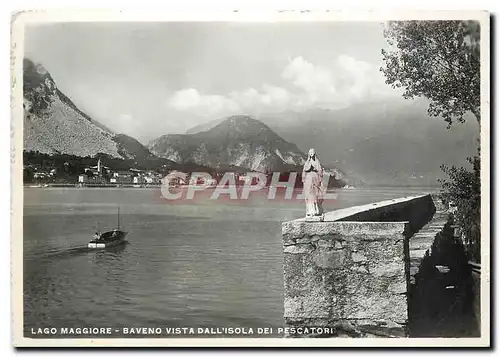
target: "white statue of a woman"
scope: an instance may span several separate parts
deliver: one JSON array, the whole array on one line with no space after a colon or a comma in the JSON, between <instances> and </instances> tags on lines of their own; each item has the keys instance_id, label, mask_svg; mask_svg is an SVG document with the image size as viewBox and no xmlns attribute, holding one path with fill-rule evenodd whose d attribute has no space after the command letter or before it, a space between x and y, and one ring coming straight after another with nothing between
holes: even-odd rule
<instances>
[{"instance_id":1,"label":"white statue of a woman","mask_svg":"<svg viewBox=\"0 0 500 357\"><path fill-rule=\"evenodd\" d=\"M314 149L312 148L308 152L308 157L304 165L302 175L303 187L306 204L306 218L310 218L317 217L319 221L323 216L323 210L322 205L324 193L323 176L323 169L317 156Z\"/></svg>"}]
</instances>

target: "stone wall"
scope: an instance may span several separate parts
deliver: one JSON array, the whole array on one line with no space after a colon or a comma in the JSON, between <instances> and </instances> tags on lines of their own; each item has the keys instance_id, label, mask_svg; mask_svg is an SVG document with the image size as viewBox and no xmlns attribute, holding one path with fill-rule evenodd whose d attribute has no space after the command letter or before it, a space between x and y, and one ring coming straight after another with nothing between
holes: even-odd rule
<instances>
[{"instance_id":1,"label":"stone wall","mask_svg":"<svg viewBox=\"0 0 500 357\"><path fill-rule=\"evenodd\" d=\"M331 327L334 331L327 335L349 336L374 335L404 336L407 313L405 258L404 246L407 241L404 234L408 224L403 222L323 222L317 223L301 222L283 224L285 280L285 322L289 326Z\"/></svg>"},{"instance_id":2,"label":"stone wall","mask_svg":"<svg viewBox=\"0 0 500 357\"><path fill-rule=\"evenodd\" d=\"M480 267L469 262L462 241L454 232L453 216L442 203L438 196L422 195L374 203L326 213L324 222L307 222L302 219L282 223L284 258L284 317L289 337L476 337L480 335Z\"/></svg>"},{"instance_id":3,"label":"stone wall","mask_svg":"<svg viewBox=\"0 0 500 357\"><path fill-rule=\"evenodd\" d=\"M307 222L303 219L282 223L284 253L284 315L286 327L324 327L322 336L345 336L360 337L369 336L400 337L408 335L408 292L410 281L409 238L433 217L436 209L430 194L380 202L326 213L324 222ZM315 334L295 334L291 328L289 337L310 337Z\"/></svg>"}]
</instances>

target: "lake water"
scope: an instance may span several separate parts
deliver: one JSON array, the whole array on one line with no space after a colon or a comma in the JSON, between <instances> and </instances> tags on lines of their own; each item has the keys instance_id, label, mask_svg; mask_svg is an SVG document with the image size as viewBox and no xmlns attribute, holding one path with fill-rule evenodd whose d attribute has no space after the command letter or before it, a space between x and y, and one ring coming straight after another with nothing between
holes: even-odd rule
<instances>
[{"instance_id":1,"label":"lake water","mask_svg":"<svg viewBox=\"0 0 500 357\"><path fill-rule=\"evenodd\" d=\"M34 337L30 329L44 327L196 327L280 327L283 323L283 296L281 222L302 217L305 205L301 202L271 201L256 199L237 204L217 201L169 205L160 196L160 189L88 188L24 188L24 320L26 337ZM339 190L337 199L324 204L326 211L388 199L429 192L429 189L407 188ZM109 250L87 250L86 245L98 225L101 230L116 228L116 206L120 207L122 228L130 233L127 237L128 244Z\"/></svg>"}]
</instances>

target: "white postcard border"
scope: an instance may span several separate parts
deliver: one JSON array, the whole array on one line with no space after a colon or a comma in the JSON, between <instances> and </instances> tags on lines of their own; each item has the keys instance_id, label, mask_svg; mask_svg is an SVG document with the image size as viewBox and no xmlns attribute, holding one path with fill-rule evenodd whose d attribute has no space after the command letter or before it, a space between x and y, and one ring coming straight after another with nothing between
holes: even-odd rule
<instances>
[{"instance_id":1,"label":"white postcard border","mask_svg":"<svg viewBox=\"0 0 500 357\"><path fill-rule=\"evenodd\" d=\"M446 11L398 10L392 11L282 10L259 11L255 10L210 11L206 12L178 11L161 12L150 9L148 11L128 10L63 10L53 9L49 11L40 10L19 12L13 15L11 29L11 209L11 280L12 342L15 347L486 347L490 345L490 208L490 33L490 14L485 11L460 10ZM457 20L478 20L481 25L481 206L481 338L404 338L398 339L374 338L296 339L274 338L134 338L31 339L23 337L23 168L22 157L23 153L22 70L22 61L24 53L24 25L32 23L83 21L91 22L102 21L196 21L283 22L338 21L434 20Z\"/></svg>"}]
</instances>

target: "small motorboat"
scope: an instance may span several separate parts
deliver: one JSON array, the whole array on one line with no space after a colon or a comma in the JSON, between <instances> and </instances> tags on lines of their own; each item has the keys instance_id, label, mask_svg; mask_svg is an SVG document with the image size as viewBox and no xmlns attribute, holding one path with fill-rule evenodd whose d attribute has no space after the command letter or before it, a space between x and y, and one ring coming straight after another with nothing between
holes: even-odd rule
<instances>
[{"instance_id":1,"label":"small motorboat","mask_svg":"<svg viewBox=\"0 0 500 357\"><path fill-rule=\"evenodd\" d=\"M123 243L128 232L123 231L116 229L115 230L102 233L96 233L95 237L88 244L88 248L106 248L114 246Z\"/></svg>"},{"instance_id":2,"label":"small motorboat","mask_svg":"<svg viewBox=\"0 0 500 357\"><path fill-rule=\"evenodd\" d=\"M92 240L88 244L88 248L106 248L115 246L121 244L125 242L125 238L127 235L129 233L120 229L120 214L118 208L118 224L116 229L110 231L102 232L96 232Z\"/></svg>"}]
</instances>

